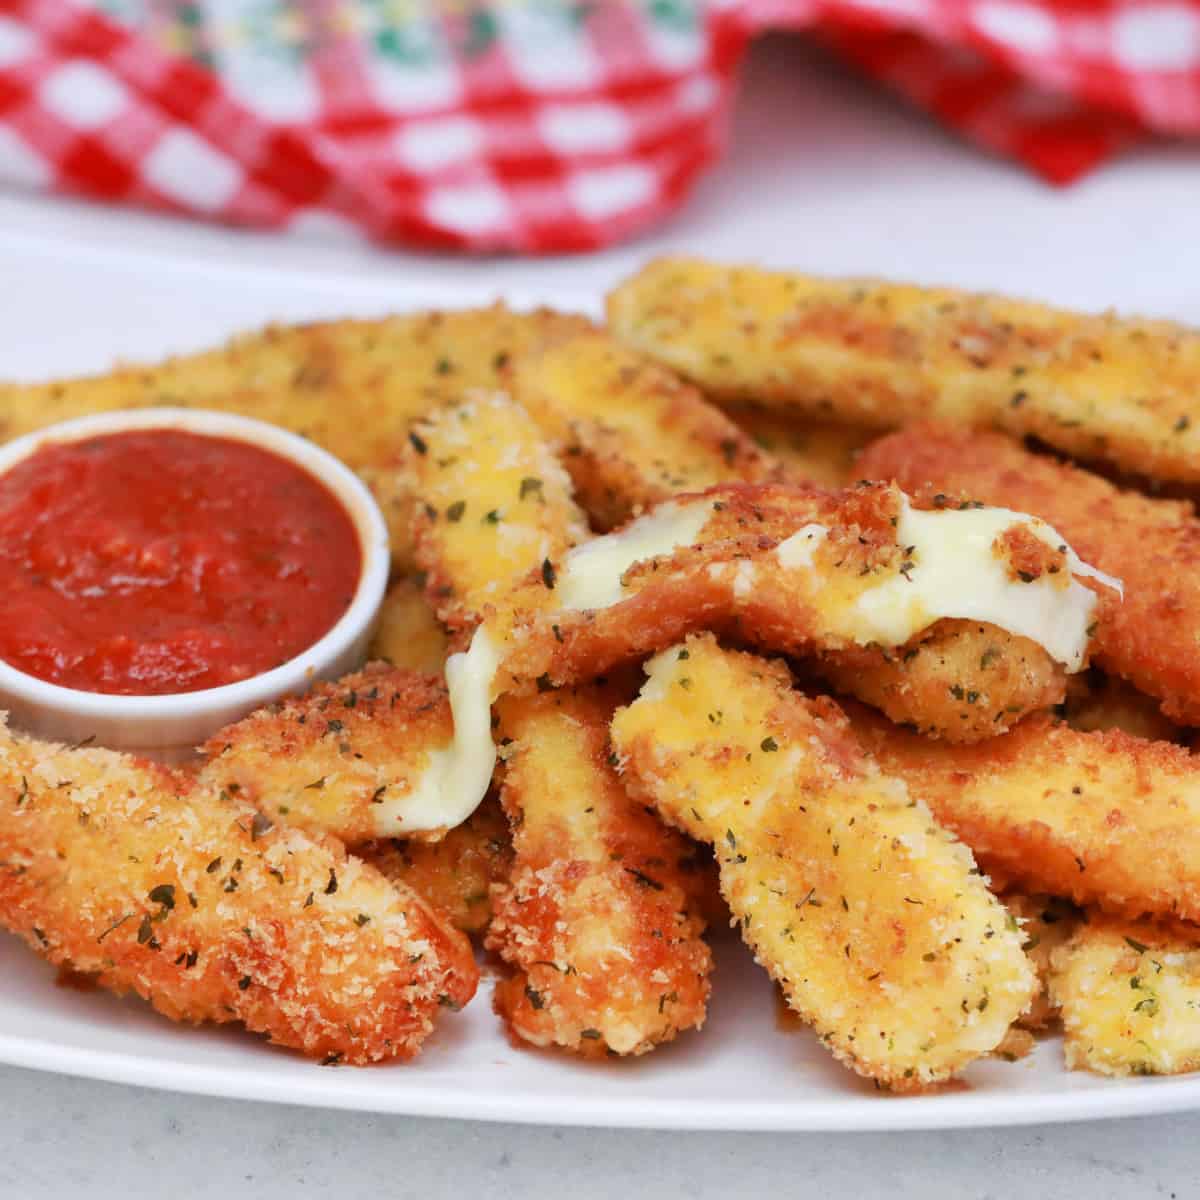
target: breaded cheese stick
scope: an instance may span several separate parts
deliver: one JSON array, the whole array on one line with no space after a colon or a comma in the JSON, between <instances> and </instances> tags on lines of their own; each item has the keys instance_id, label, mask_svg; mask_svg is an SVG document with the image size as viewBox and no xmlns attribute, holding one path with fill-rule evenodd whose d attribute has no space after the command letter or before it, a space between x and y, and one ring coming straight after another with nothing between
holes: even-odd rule
<instances>
[{"instance_id":1,"label":"breaded cheese stick","mask_svg":"<svg viewBox=\"0 0 1200 1200\"><path fill-rule=\"evenodd\" d=\"M426 575L426 592L440 619L456 630L472 629L490 609L503 604L512 582L556 559L588 535L586 520L572 500L572 483L527 412L503 393L478 393L433 413L413 429L403 463L408 487L416 498L413 532L418 563Z\"/></svg>"},{"instance_id":2,"label":"breaded cheese stick","mask_svg":"<svg viewBox=\"0 0 1200 1200\"><path fill-rule=\"evenodd\" d=\"M1071 727L1086 732L1119 729L1137 738L1165 741L1183 741L1184 731L1164 715L1158 702L1123 680L1105 673L1097 667L1068 678L1065 700L1056 711Z\"/></svg>"},{"instance_id":3,"label":"breaded cheese stick","mask_svg":"<svg viewBox=\"0 0 1200 1200\"><path fill-rule=\"evenodd\" d=\"M774 652L825 655L832 669L844 653L848 666L841 674L866 700L886 704L890 713L951 738L989 736L1024 713L1062 699L1064 671L1082 667L1095 596L1075 578L1092 574L1051 529L1004 510L922 513L911 508L902 493L885 485L865 485L839 494L787 486L730 484L668 502L616 533L583 544L514 590L515 631L505 647L501 676L505 690L574 682L601 674L614 664L654 652L696 629L712 629ZM922 653L918 638L946 619L957 621L953 630L938 633L939 653ZM893 665L864 650L872 645L904 648Z\"/></svg>"},{"instance_id":4,"label":"breaded cheese stick","mask_svg":"<svg viewBox=\"0 0 1200 1200\"><path fill-rule=\"evenodd\" d=\"M0 436L9 439L67 418L118 409L179 405L228 411L258 418L307 436L361 474L381 500L393 538L393 552L401 566L409 563L408 514L394 485L394 461L411 423L438 405L456 398L464 388L499 386L515 356L526 349L591 326L585 318L544 309L521 314L498 304L489 308L423 312L372 320L346 320L270 328L238 337L223 347L151 364L127 366L102 375L43 384L0 384Z\"/></svg>"},{"instance_id":5,"label":"breaded cheese stick","mask_svg":"<svg viewBox=\"0 0 1200 1200\"><path fill-rule=\"evenodd\" d=\"M1190 504L1121 490L1092 473L1028 451L1002 435L924 426L884 438L864 451L859 468L876 478L893 479L929 504L939 495L954 500L961 496L990 503L1014 505L1052 522L1086 560L1123 580L1124 602L1103 604L1095 636L1095 663L1159 699L1168 718L1187 724L1200 723L1200 546L1200 522Z\"/></svg>"},{"instance_id":6,"label":"breaded cheese stick","mask_svg":"<svg viewBox=\"0 0 1200 1200\"><path fill-rule=\"evenodd\" d=\"M1069 942L1053 953L1050 986L1052 997L1060 1007L1065 1034L1064 1051L1068 1067L1112 1076L1174 1074L1200 1069L1200 929L1180 923L1155 923L1095 915L1078 926Z\"/></svg>"},{"instance_id":7,"label":"breaded cheese stick","mask_svg":"<svg viewBox=\"0 0 1200 1200\"><path fill-rule=\"evenodd\" d=\"M488 797L463 823L450 830L441 841L410 839L384 839L355 845L352 853L379 870L385 877L416 892L458 929L473 935L484 931L492 916L491 887L508 880L512 864L512 842L508 822L495 795Z\"/></svg>"},{"instance_id":8,"label":"breaded cheese stick","mask_svg":"<svg viewBox=\"0 0 1200 1200\"><path fill-rule=\"evenodd\" d=\"M1030 1007L1016 1022L1021 1028L1037 1032L1052 1026L1059 1018L1058 1002L1050 995L1051 960L1055 951L1073 936L1083 916L1080 909L1060 898L1041 894L1006 891L1001 894L1001 901L1021 927L1022 947L1037 974L1039 987Z\"/></svg>"},{"instance_id":9,"label":"breaded cheese stick","mask_svg":"<svg viewBox=\"0 0 1200 1200\"><path fill-rule=\"evenodd\" d=\"M69 749L9 735L0 734L0 921L49 961L91 974L109 991L137 993L174 1021L239 1021L272 1041L328 1062L362 1063L412 1056L431 1031L441 1009L464 1006L476 989L478 973L468 942L409 889L394 885L337 846L281 824L181 773L103 749Z\"/></svg>"},{"instance_id":10,"label":"breaded cheese stick","mask_svg":"<svg viewBox=\"0 0 1200 1200\"><path fill-rule=\"evenodd\" d=\"M779 476L779 465L723 413L675 375L598 330L567 337L550 346L517 357L512 371L511 392L533 417L570 474L578 500L597 529L607 532L648 508L679 493L699 491L717 482L734 479L757 481Z\"/></svg>"},{"instance_id":11,"label":"breaded cheese stick","mask_svg":"<svg viewBox=\"0 0 1200 1200\"><path fill-rule=\"evenodd\" d=\"M1038 644L989 624L943 619L899 648L875 645L848 647L819 655L810 665L839 691L852 695L885 713L892 721L915 728L928 736L963 742L978 741L1005 731L1030 713L1051 708L1064 699L1064 672ZM1078 675L1066 676L1066 689Z\"/></svg>"},{"instance_id":12,"label":"breaded cheese stick","mask_svg":"<svg viewBox=\"0 0 1200 1200\"><path fill-rule=\"evenodd\" d=\"M781 466L786 479L835 488L847 486L858 478L855 467L858 452L878 435L878 430L824 420L808 419L794 414L748 405L737 405L727 408L728 416Z\"/></svg>"},{"instance_id":13,"label":"breaded cheese stick","mask_svg":"<svg viewBox=\"0 0 1200 1200\"><path fill-rule=\"evenodd\" d=\"M632 790L687 833L715 845L725 897L748 945L782 988L791 1006L812 1025L836 1056L857 1072L898 1090L913 1090L946 1078L996 1047L1031 1000L1035 983L1016 924L987 889L967 849L939 826L916 792L880 770L858 744L834 703L794 693L784 665L721 649L709 634L655 657L639 700L615 715L612 741Z\"/></svg>"},{"instance_id":14,"label":"breaded cheese stick","mask_svg":"<svg viewBox=\"0 0 1200 1200\"><path fill-rule=\"evenodd\" d=\"M556 1046L588 1057L641 1054L704 1022L712 961L702 936L703 922L692 902L695 883L692 852L686 841L629 797L611 761L607 732L615 701L601 689L585 689L500 701L501 730L508 742L502 799L513 828L515 861L510 884L496 887L487 945L515 969L513 975L496 986L494 1006L517 1037L538 1046Z\"/></svg>"},{"instance_id":15,"label":"breaded cheese stick","mask_svg":"<svg viewBox=\"0 0 1200 1200\"><path fill-rule=\"evenodd\" d=\"M314 833L331 834L348 843L407 833L407 819L423 806L422 790L433 763L453 744L454 726L446 685L441 678L374 664L362 671L261 709L215 733L202 748L207 757L199 772L202 784L245 800L271 816Z\"/></svg>"},{"instance_id":16,"label":"breaded cheese stick","mask_svg":"<svg viewBox=\"0 0 1200 1200\"><path fill-rule=\"evenodd\" d=\"M995 868L1017 887L1067 897L1078 903L1134 915L1154 913L1195 920L1200 918L1200 761L1180 746L1136 739L1118 730L1084 733L1044 717L1031 717L1005 735L969 746L933 741L897 727L860 708L848 709L856 733L884 770L901 778L928 803L938 819L970 846L986 871Z\"/></svg>"},{"instance_id":17,"label":"breaded cheese stick","mask_svg":"<svg viewBox=\"0 0 1200 1200\"><path fill-rule=\"evenodd\" d=\"M1020 436L1032 435L1062 451L1164 480L1200 481L1200 421L1196 421L1195 396L1200 378L1200 334L1170 322L1081 314L996 296L862 279L830 279L667 257L650 263L609 295L608 322L617 337L689 378L717 402L758 402L821 418L886 429L929 418L969 427L993 425Z\"/></svg>"},{"instance_id":18,"label":"breaded cheese stick","mask_svg":"<svg viewBox=\"0 0 1200 1200\"><path fill-rule=\"evenodd\" d=\"M425 595L423 585L413 578L400 578L390 585L382 603L377 625L367 651L368 661L384 661L396 667L436 675L443 672L449 651L448 639Z\"/></svg>"}]
</instances>

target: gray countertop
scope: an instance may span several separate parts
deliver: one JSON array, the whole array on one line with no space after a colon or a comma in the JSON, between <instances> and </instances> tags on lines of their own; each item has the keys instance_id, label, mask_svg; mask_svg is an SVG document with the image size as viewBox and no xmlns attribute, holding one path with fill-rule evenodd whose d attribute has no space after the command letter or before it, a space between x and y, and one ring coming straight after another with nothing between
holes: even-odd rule
<instances>
[{"instance_id":1,"label":"gray countertop","mask_svg":"<svg viewBox=\"0 0 1200 1200\"><path fill-rule=\"evenodd\" d=\"M406 1198L474 1195L499 1200L565 1196L572 1200L617 1196L675 1198L811 1195L836 1200L886 1191L890 1200L978 1200L994 1197L1183 1197L1196 1195L1200 1115L1008 1130L910 1134L832 1135L704 1134L543 1128L389 1117L189 1097L0 1067L0 1196L34 1200L88 1195L95 1200L151 1200L254 1196L255 1200L293 1200L297 1195Z\"/></svg>"}]
</instances>

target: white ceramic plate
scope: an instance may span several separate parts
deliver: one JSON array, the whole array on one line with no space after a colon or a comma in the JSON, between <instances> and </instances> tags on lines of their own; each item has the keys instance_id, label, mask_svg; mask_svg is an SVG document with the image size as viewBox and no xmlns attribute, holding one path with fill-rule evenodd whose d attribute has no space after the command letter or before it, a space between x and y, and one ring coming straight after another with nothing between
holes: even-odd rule
<instances>
[{"instance_id":1,"label":"white ceramic plate","mask_svg":"<svg viewBox=\"0 0 1200 1200\"><path fill-rule=\"evenodd\" d=\"M543 1123L740 1130L890 1130L1034 1123L1170 1111L1200 1106L1200 1079L1109 1081L1063 1070L1057 1040L1044 1041L1030 1058L1018 1064L980 1062L960 1082L933 1095L910 1098L882 1096L837 1065L806 1030L781 1026L773 989L738 943L721 944L708 1026L643 1059L596 1066L512 1047L491 1012L487 983L465 1013L447 1018L414 1064L357 1070L314 1066L237 1031L174 1027L139 1002L55 987L54 973L9 936L0 935L0 1060L21 1066L190 1092L363 1110ZM378 313L431 304L475 304L494 297L477 289L386 285L157 261L100 250L69 250L0 234L0 295L5 297L0 355L0 378L35 378L103 368L115 358L150 358L165 352L199 347L269 320ZM595 307L599 298L556 294L509 296L517 305L543 300L569 307Z\"/></svg>"}]
</instances>

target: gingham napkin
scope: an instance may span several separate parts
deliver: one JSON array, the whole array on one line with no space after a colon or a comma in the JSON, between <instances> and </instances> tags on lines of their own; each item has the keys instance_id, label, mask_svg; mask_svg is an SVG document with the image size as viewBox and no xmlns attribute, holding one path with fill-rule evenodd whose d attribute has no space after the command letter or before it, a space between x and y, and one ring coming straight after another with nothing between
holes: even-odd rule
<instances>
[{"instance_id":1,"label":"gingham napkin","mask_svg":"<svg viewBox=\"0 0 1200 1200\"><path fill-rule=\"evenodd\" d=\"M750 36L766 28L810 28L833 49L973 141L1019 161L1054 183L1068 183L1147 132L1200 133L1200 0L570 0L94 0L0 0L0 180L282 231L346 229L382 241L486 251L549 252L592 248L617 240L671 212L722 147L738 64Z\"/></svg>"}]
</instances>

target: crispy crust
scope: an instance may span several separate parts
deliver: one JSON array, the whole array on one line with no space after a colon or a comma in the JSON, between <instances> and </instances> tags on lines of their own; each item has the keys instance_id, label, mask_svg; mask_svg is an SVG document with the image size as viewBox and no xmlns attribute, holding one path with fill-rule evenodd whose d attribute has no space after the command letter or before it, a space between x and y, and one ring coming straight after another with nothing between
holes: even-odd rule
<instances>
[{"instance_id":1,"label":"crispy crust","mask_svg":"<svg viewBox=\"0 0 1200 1200\"><path fill-rule=\"evenodd\" d=\"M1053 997L1060 1006L1065 1033L1064 1050L1068 1067L1113 1076L1181 1073L1200 1069L1200 1027L1194 1014L1200 1005L1200 929L1178 923L1135 922L1096 915L1078 926L1071 940L1053 953L1050 984Z\"/></svg>"},{"instance_id":2,"label":"crispy crust","mask_svg":"<svg viewBox=\"0 0 1200 1200\"><path fill-rule=\"evenodd\" d=\"M1092 473L1028 451L1002 435L924 426L882 439L864 452L859 468L877 478L893 479L927 503L940 493L953 497L961 495L1034 513L1053 524L1085 560L1124 581L1123 603L1103 596L1093 650L1096 663L1159 699L1168 718L1183 723L1200 724L1200 524L1190 504L1124 492Z\"/></svg>"},{"instance_id":3,"label":"crispy crust","mask_svg":"<svg viewBox=\"0 0 1200 1200\"><path fill-rule=\"evenodd\" d=\"M900 568L904 557L893 527L900 494L886 485L866 485L839 493L792 486L727 484L675 503L710 505L712 512L696 544L636 565L623 577L629 598L607 609L564 611L552 607L540 572L513 591L514 628L501 673L505 690L527 691L538 679L558 685L594 678L618 664L656 652L697 630L710 629L763 649L800 655L820 653L822 665L845 688L903 720L957 741L993 735L1026 714L1062 700L1065 674L1040 645L975 622L938 622L888 660L882 652L858 646L834 631L837 618L866 589ZM830 528L808 571L785 569L774 553L781 542L809 522Z\"/></svg>"},{"instance_id":4,"label":"crispy crust","mask_svg":"<svg viewBox=\"0 0 1200 1200\"><path fill-rule=\"evenodd\" d=\"M898 724L912 727L927 735L958 742L979 741L1003 732L1029 714L1061 703L1070 677L1037 644L991 625L959 620L943 620L901 648L852 647L819 656L814 667L832 686L877 708Z\"/></svg>"},{"instance_id":5,"label":"crispy crust","mask_svg":"<svg viewBox=\"0 0 1200 1200\"><path fill-rule=\"evenodd\" d=\"M351 844L373 838L380 832L376 805L412 788L428 765L430 753L451 743L453 723L444 682L440 678L371 663L364 670L255 712L214 734L202 749L209 757L199 771L202 783L244 799L270 815L312 832L331 834Z\"/></svg>"},{"instance_id":6,"label":"crispy crust","mask_svg":"<svg viewBox=\"0 0 1200 1200\"><path fill-rule=\"evenodd\" d=\"M749 405L736 405L726 409L728 416L765 451L772 455L782 468L786 479L832 488L847 486L857 480L856 462L859 451L877 436L877 430L804 417Z\"/></svg>"},{"instance_id":7,"label":"crispy crust","mask_svg":"<svg viewBox=\"0 0 1200 1200\"><path fill-rule=\"evenodd\" d=\"M492 911L491 885L506 882L512 870L512 842L508 824L496 795L490 794L466 821L448 832L442 840L434 842L412 839L383 839L354 846L354 853L393 882L415 891L456 928L470 934L480 934L490 922Z\"/></svg>"},{"instance_id":8,"label":"crispy crust","mask_svg":"<svg viewBox=\"0 0 1200 1200\"><path fill-rule=\"evenodd\" d=\"M1157 701L1120 679L1106 674L1096 667L1068 678L1065 699L1056 711L1071 727L1085 732L1118 729L1135 737L1149 740L1182 741L1185 735L1183 730L1163 714Z\"/></svg>"},{"instance_id":9,"label":"crispy crust","mask_svg":"<svg viewBox=\"0 0 1200 1200\"><path fill-rule=\"evenodd\" d=\"M468 943L408 888L394 886L334 843L268 821L247 804L221 797L186 775L108 751L69 749L4 735L0 745L0 921L51 962L94 975L100 985L118 993L135 992L177 1022L236 1021L276 1042L318 1059L359 1063L412 1056L431 1031L441 1007L461 1008L475 992L478 974Z\"/></svg>"},{"instance_id":10,"label":"crispy crust","mask_svg":"<svg viewBox=\"0 0 1200 1200\"><path fill-rule=\"evenodd\" d=\"M597 530L608 531L653 505L682 492L694 492L727 479L764 480L780 475L779 464L693 387L601 331L591 331L519 357L512 375L512 392L539 425L573 480L576 496Z\"/></svg>"},{"instance_id":11,"label":"crispy crust","mask_svg":"<svg viewBox=\"0 0 1200 1200\"><path fill-rule=\"evenodd\" d=\"M426 593L439 618L454 630L471 630L484 615L503 605L512 582L536 571L587 536L587 522L573 501L571 482L528 413L503 393L477 394L437 411L416 426L403 457L402 473L418 503L414 506L412 531L418 565L426 573Z\"/></svg>"},{"instance_id":12,"label":"crispy crust","mask_svg":"<svg viewBox=\"0 0 1200 1200\"><path fill-rule=\"evenodd\" d=\"M155 364L123 367L101 376L30 385L0 384L0 437L11 438L70 417L117 409L180 404L251 415L304 435L342 459L374 489L389 520L394 555L401 566L411 562L407 510L392 467L412 421L469 387L500 386L514 357L526 349L590 326L584 318L543 309L517 314L497 304L489 308L426 312L377 320L348 320L271 328L238 337L224 347Z\"/></svg>"},{"instance_id":13,"label":"crispy crust","mask_svg":"<svg viewBox=\"0 0 1200 1200\"><path fill-rule=\"evenodd\" d=\"M593 689L502 701L501 728L508 743L502 797L513 828L515 860L511 883L494 889L494 917L486 942L516 970L496 987L494 1004L516 1038L540 1046L556 1046L587 1057L641 1054L704 1022L712 962L702 936L703 922L691 902L696 886L694 854L683 839L629 798L610 760L608 725L615 702L611 694Z\"/></svg>"},{"instance_id":14,"label":"crispy crust","mask_svg":"<svg viewBox=\"0 0 1200 1200\"><path fill-rule=\"evenodd\" d=\"M1200 334L1174 323L1080 314L1002 297L860 279L827 279L667 257L650 263L608 296L608 322L618 338L678 371L719 402L756 402L814 417L883 428L934 418L967 427L992 425L1018 435L1035 435L1047 444L1084 459L1098 459L1163 480L1200 481L1200 422L1194 421L1195 397L1200 388Z\"/></svg>"},{"instance_id":15,"label":"crispy crust","mask_svg":"<svg viewBox=\"0 0 1200 1200\"><path fill-rule=\"evenodd\" d=\"M897 780L882 775L860 747L834 703L796 694L784 665L721 649L709 634L653 659L641 697L613 718L612 739L630 787L673 824L716 847L723 891L744 938L795 1008L848 1067L897 1090L914 1090L947 1077L996 1047L1030 1000L1035 982L1015 925L985 886L967 849L947 834Z\"/></svg>"},{"instance_id":16,"label":"crispy crust","mask_svg":"<svg viewBox=\"0 0 1200 1200\"><path fill-rule=\"evenodd\" d=\"M995 869L1018 887L1136 916L1146 912L1200 919L1200 762L1181 747L1136 739L1118 730L1084 733L1044 717L1032 717L1004 736L966 747L936 742L898 728L859 707L849 710L856 733L885 770L897 775L974 851L984 869Z\"/></svg>"},{"instance_id":17,"label":"crispy crust","mask_svg":"<svg viewBox=\"0 0 1200 1200\"><path fill-rule=\"evenodd\" d=\"M1039 1033L1053 1025L1059 1020L1059 1005L1050 993L1051 960L1055 951L1073 936L1083 916L1080 910L1065 900L1048 895L1006 891L1000 896L1004 905L1020 924L1023 949L1036 971L1039 987L1030 1007L1016 1022L1021 1028Z\"/></svg>"},{"instance_id":18,"label":"crispy crust","mask_svg":"<svg viewBox=\"0 0 1200 1200\"><path fill-rule=\"evenodd\" d=\"M401 578L391 585L382 602L377 625L367 652L368 661L382 660L396 667L440 676L450 649L448 639L425 596L423 586L412 578Z\"/></svg>"}]
</instances>

